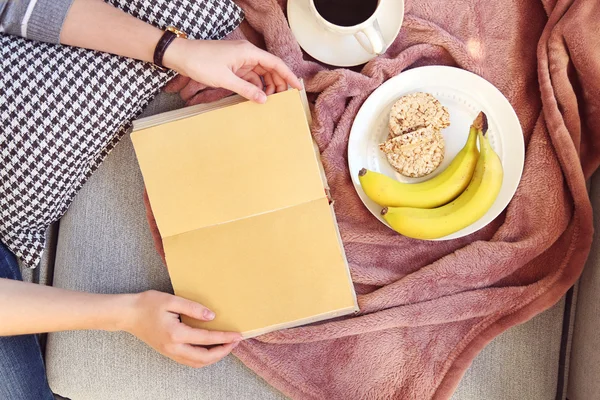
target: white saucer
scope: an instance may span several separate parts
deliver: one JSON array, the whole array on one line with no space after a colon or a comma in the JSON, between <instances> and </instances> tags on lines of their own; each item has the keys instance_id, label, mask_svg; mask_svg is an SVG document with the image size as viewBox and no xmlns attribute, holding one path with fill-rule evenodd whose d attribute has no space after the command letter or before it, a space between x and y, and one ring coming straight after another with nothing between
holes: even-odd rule
<instances>
[{"instance_id":1,"label":"white saucer","mask_svg":"<svg viewBox=\"0 0 600 400\"><path fill-rule=\"evenodd\" d=\"M289 25L296 39L302 48L315 59L330 65L346 67L363 64L377 56L366 51L358 42L353 35L341 36L328 31L319 23L311 12L309 6L309 0L288 0L287 8ZM404 13L404 0L384 0L383 4L377 10L377 17L386 47L390 45L397 36L402 24Z\"/></svg>"}]
</instances>

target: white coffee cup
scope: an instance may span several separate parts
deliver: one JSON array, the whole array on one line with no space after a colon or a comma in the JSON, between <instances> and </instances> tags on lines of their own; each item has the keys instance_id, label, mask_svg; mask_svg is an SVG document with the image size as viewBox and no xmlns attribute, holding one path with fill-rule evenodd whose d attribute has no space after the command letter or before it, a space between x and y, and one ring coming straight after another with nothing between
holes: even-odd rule
<instances>
[{"instance_id":1,"label":"white coffee cup","mask_svg":"<svg viewBox=\"0 0 600 400\"><path fill-rule=\"evenodd\" d=\"M311 11L319 23L326 29L331 32L344 36L349 35L353 35L366 51L372 54L382 54L385 50L385 45L381 30L377 18L377 14L383 2L389 0L378 0L378 4L372 15L364 21L356 25L350 26L343 26L334 24L323 18L317 10L315 5L314 0L309 0L310 7Z\"/></svg>"}]
</instances>

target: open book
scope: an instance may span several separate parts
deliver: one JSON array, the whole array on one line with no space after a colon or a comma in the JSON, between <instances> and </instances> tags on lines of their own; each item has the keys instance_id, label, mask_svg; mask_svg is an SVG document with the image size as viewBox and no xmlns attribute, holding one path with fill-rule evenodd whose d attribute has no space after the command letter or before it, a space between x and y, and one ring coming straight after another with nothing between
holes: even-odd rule
<instances>
[{"instance_id":1,"label":"open book","mask_svg":"<svg viewBox=\"0 0 600 400\"><path fill-rule=\"evenodd\" d=\"M182 316L184 323L207 329L240 332L247 338L273 331L344 315L358 310L356 299L320 160L311 136L307 119L308 111L304 92L293 89L269 97L265 105L257 105L235 96L210 104L190 107L135 121L132 138L152 208L163 242L169 274L176 294L203 304L213 310L217 316L213 322L203 322Z\"/></svg>"}]
</instances>

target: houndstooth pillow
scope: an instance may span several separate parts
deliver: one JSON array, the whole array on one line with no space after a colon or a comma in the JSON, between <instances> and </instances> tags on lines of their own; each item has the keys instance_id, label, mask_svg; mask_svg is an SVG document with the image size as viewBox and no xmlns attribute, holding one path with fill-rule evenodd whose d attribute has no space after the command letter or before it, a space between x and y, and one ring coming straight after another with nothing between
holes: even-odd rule
<instances>
[{"instance_id":1,"label":"houndstooth pillow","mask_svg":"<svg viewBox=\"0 0 600 400\"><path fill-rule=\"evenodd\" d=\"M30 41L17 37L0 34L0 240L29 267L37 266L44 248L46 229L64 214L79 189L130 127L131 122L166 82L175 75L171 72L160 72L147 63L98 52L77 48ZM196 39L221 39L237 27L243 18L241 9L228 0L108 0L114 5L137 17L163 29L170 25L178 27Z\"/></svg>"}]
</instances>

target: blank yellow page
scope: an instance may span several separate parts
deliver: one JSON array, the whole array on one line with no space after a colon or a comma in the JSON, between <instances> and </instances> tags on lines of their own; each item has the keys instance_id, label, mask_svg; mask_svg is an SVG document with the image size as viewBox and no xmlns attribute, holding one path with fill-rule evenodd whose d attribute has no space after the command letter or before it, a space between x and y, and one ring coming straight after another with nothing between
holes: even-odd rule
<instances>
[{"instance_id":1,"label":"blank yellow page","mask_svg":"<svg viewBox=\"0 0 600 400\"><path fill-rule=\"evenodd\" d=\"M163 238L204 227L231 221L324 197L324 191L300 94L296 89L269 96L267 103L263 105L247 102L176 121L134 132L132 138L158 227Z\"/></svg>"},{"instance_id":2,"label":"blank yellow page","mask_svg":"<svg viewBox=\"0 0 600 400\"><path fill-rule=\"evenodd\" d=\"M213 322L205 323L183 317L185 322L194 326L208 329L242 332L247 338L273 330L307 323L349 313L357 309L355 296L332 214L327 199L323 198L274 212L164 238L164 245L172 283L177 295L196 301L214 310L217 316Z\"/></svg>"}]
</instances>

